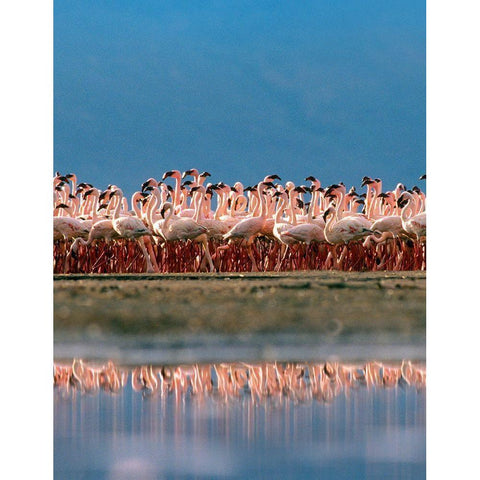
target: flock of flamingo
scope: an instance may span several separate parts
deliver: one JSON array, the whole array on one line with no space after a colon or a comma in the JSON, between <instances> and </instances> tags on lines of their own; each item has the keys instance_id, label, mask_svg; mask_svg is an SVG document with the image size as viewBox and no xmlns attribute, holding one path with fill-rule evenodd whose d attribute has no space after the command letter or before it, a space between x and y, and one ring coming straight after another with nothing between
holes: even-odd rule
<instances>
[{"instance_id":1,"label":"flock of flamingo","mask_svg":"<svg viewBox=\"0 0 480 480\"><path fill-rule=\"evenodd\" d=\"M364 177L360 186L367 190L359 194L353 186L348 191L342 182L322 188L320 180L312 176L306 178L307 185L296 186L293 182L277 183L282 180L276 175L268 175L256 185L244 187L240 181L231 186L224 183L204 183L211 174L193 169L182 172L175 170L165 172L160 182L151 177L133 194L130 204L119 187L110 184L104 191L84 182L78 184L76 174L61 175L58 171L53 180L54 202L54 273L165 273L207 271L229 272L339 269L346 271L379 270L426 270L426 196L418 186L408 189L400 182L393 191L382 192L382 180ZM168 179L174 179L174 186L167 183Z\"/></svg>"},{"instance_id":2,"label":"flock of flamingo","mask_svg":"<svg viewBox=\"0 0 480 480\"><path fill-rule=\"evenodd\" d=\"M164 397L173 394L177 400L184 399L189 395L209 395L226 400L249 395L253 401L262 401L273 397L279 399L288 398L296 401L319 400L324 402L331 400L342 392L349 394L349 390L361 387L384 387L411 386L421 390L426 384L426 371L424 367L405 360L399 365L387 365L377 362L368 362L362 365L343 365L336 362L316 363L289 363L269 362L250 364L245 362L167 366L156 366L148 365L136 367L131 370L120 368L110 361L103 365L95 365L89 364L80 359L74 359L72 364L54 365L54 386L64 394L79 392L93 394L102 391L109 393L120 393L130 380L133 391L144 394Z\"/></svg>"}]
</instances>

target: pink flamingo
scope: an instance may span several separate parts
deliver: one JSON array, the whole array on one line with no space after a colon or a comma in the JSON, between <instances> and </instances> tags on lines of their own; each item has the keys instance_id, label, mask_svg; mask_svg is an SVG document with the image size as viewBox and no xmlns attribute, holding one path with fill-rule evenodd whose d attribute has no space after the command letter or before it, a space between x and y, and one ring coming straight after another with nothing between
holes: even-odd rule
<instances>
[{"instance_id":1,"label":"pink flamingo","mask_svg":"<svg viewBox=\"0 0 480 480\"><path fill-rule=\"evenodd\" d=\"M205 257L209 264L210 272L215 270L208 246L208 239L206 235L207 228L199 224L192 219L187 217L174 217L173 212L174 208L172 203L168 202L164 204L162 211L162 216L168 209L169 213L165 220L161 225L159 232L167 242L194 240L201 243L204 247Z\"/></svg>"},{"instance_id":2,"label":"pink flamingo","mask_svg":"<svg viewBox=\"0 0 480 480\"><path fill-rule=\"evenodd\" d=\"M118 233L119 237L135 240L139 244L147 264L147 272L152 273L156 271L153 265L144 243L143 237L147 235L152 235L152 233L148 227L143 223L141 219L136 216L120 216L120 211L121 201L123 197L123 193L121 189L117 188L112 193L112 195L117 195L121 199L118 202L113 215L112 223L114 230Z\"/></svg>"},{"instance_id":3,"label":"pink flamingo","mask_svg":"<svg viewBox=\"0 0 480 480\"><path fill-rule=\"evenodd\" d=\"M403 229L408 233L416 236L417 241L426 237L426 214L425 212L412 216L408 214L409 209L414 210L414 206L413 204L414 198L412 194L408 192L403 192L397 202L402 209L401 217L402 221Z\"/></svg>"},{"instance_id":4,"label":"pink flamingo","mask_svg":"<svg viewBox=\"0 0 480 480\"><path fill-rule=\"evenodd\" d=\"M258 183L257 189L260 197L260 212L259 216L252 217L244 219L237 223L228 233L223 236L224 240L239 239L246 242L247 252L249 257L252 262L252 271L259 271L252 250L252 243L255 238L263 228L266 220L266 203L263 195L266 188L270 187L274 187L273 183L269 180ZM273 177L265 177L269 179Z\"/></svg>"}]
</instances>

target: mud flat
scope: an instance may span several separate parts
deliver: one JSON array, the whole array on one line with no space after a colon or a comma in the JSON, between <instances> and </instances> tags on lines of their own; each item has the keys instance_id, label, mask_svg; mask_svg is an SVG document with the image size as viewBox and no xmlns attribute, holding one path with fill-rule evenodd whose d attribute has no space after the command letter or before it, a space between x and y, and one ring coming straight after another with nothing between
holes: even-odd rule
<instances>
[{"instance_id":1,"label":"mud flat","mask_svg":"<svg viewBox=\"0 0 480 480\"><path fill-rule=\"evenodd\" d=\"M170 350L174 344L179 349L210 344L209 352L225 349L228 345L275 345L279 348L295 343L297 349L303 345L333 342L340 351L342 346L356 344L357 350L363 343L366 354L371 346L382 346L387 349L396 344L417 345L417 357L424 352L426 308L426 272L332 272L306 272L242 274L82 275L55 275L54 280L54 319L56 356L63 357L81 344L93 354L106 345L136 338L135 344Z\"/></svg>"}]
</instances>

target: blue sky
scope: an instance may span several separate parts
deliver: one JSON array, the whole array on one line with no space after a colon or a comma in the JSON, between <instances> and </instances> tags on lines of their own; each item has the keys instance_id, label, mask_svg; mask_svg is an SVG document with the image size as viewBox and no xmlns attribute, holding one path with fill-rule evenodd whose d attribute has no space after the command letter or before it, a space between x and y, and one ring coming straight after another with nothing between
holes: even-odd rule
<instances>
[{"instance_id":1,"label":"blue sky","mask_svg":"<svg viewBox=\"0 0 480 480\"><path fill-rule=\"evenodd\" d=\"M254 183L269 172L301 184L308 175L316 175L325 185L340 181L359 187L364 175L382 178L387 189L398 183L425 185L417 177L425 172L426 120L425 3L409 0L384 2L379 0L295 2L287 1L202 2L184 1L81 1L54 2L54 169L64 173L75 172L80 179L102 188L113 182L132 194L148 176L158 178L167 170L196 168L210 171L213 181Z\"/></svg>"}]
</instances>

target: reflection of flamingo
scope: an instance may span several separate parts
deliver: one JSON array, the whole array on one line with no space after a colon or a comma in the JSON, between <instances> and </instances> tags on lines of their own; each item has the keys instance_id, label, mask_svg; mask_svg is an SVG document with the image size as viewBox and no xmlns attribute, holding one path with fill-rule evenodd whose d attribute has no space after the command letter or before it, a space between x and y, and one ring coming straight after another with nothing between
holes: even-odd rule
<instances>
[{"instance_id":1,"label":"reflection of flamingo","mask_svg":"<svg viewBox=\"0 0 480 480\"><path fill-rule=\"evenodd\" d=\"M163 396L173 393L179 401L189 393L221 395L225 401L235 398L249 391L253 402L275 398L280 402L284 396L296 401L317 399L323 402L331 401L343 391L348 394L348 389L362 387L366 388L379 387L387 388L411 386L417 388L424 388L426 383L426 373L424 368L414 365L409 361L402 361L401 365L386 365L376 362L370 362L360 365L344 365L334 362L301 364L297 363L282 364L267 362L257 364L231 363L154 367L150 365L137 366L131 370L131 384L133 391L144 394L157 394ZM84 393L96 393L101 389L110 393L117 393L127 384L128 374L125 370L121 371L110 361L105 365L93 366L75 358L72 365L54 365L54 386L68 392L72 388ZM212 376L215 371L216 386Z\"/></svg>"}]
</instances>

